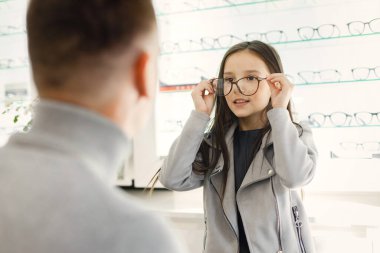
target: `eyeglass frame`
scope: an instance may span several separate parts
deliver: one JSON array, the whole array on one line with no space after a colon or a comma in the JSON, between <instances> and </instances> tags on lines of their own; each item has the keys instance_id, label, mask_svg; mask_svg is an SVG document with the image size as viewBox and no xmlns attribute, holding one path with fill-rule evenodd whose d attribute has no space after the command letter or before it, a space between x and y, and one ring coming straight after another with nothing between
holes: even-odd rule
<instances>
[{"instance_id":1,"label":"eyeglass frame","mask_svg":"<svg viewBox=\"0 0 380 253\"><path fill-rule=\"evenodd\" d=\"M324 118L322 123L320 124L317 122L319 126L316 126L317 127L322 127L325 125L327 117L328 118L329 118L331 124L337 127L349 126L351 123L353 115L343 112L334 112L330 114L326 114L315 112L317 113L313 113L309 115L308 114L308 119L311 124L315 126L315 124L313 124L313 122L311 119L312 116L315 115L322 115ZM331 117L334 114L341 114L346 116L346 118L344 122L344 124L335 124ZM348 123L347 125L347 121L348 119Z\"/></svg>"},{"instance_id":2,"label":"eyeglass frame","mask_svg":"<svg viewBox=\"0 0 380 253\"><path fill-rule=\"evenodd\" d=\"M359 21L352 21L346 24L348 28L349 33L352 35L360 35L364 33L365 32L365 28L367 24L368 26L368 27L372 33L376 33L372 30L370 23L376 20L380 20L380 18L376 18L374 19L373 19L367 22ZM363 31L357 34L351 32L350 27L353 23L359 23L363 24Z\"/></svg>"},{"instance_id":3,"label":"eyeglass frame","mask_svg":"<svg viewBox=\"0 0 380 253\"><path fill-rule=\"evenodd\" d=\"M359 67L351 69L351 70L354 80L368 80L369 75L370 77L371 71L373 71L376 77L380 78L380 74L379 77L376 72L376 69L380 68L380 66L377 66L373 68L363 67ZM364 69L368 70L368 73L366 78L365 79L361 79L359 78L360 79L355 78L354 70L355 72L355 70L359 70L360 69Z\"/></svg>"},{"instance_id":4,"label":"eyeglass frame","mask_svg":"<svg viewBox=\"0 0 380 253\"><path fill-rule=\"evenodd\" d=\"M259 33L261 32L253 32L247 33L245 34L245 38L249 41L250 39L248 37L249 35L256 34L260 36L260 39L258 40L262 40L263 37L268 43L278 43L284 40L282 40L283 36L286 42L287 39L287 36L285 32L286 31L280 30L270 30L272 31L265 32ZM275 32L279 33L281 37L279 41L269 41L267 36L269 33L273 33Z\"/></svg>"},{"instance_id":5,"label":"eyeglass frame","mask_svg":"<svg viewBox=\"0 0 380 253\"><path fill-rule=\"evenodd\" d=\"M164 54L170 54L180 52L190 52L199 50L203 49L203 47L200 41L192 40L194 39L188 39L190 40L176 41L177 42L171 41L165 41L161 43L160 48L161 52ZM188 49L183 49L183 47L180 47L184 44L182 43L189 43L190 47L186 48ZM169 50L165 50L165 46L167 45L171 45L173 49ZM192 45L198 45L200 46L199 49L194 49L194 46Z\"/></svg>"},{"instance_id":6,"label":"eyeglass frame","mask_svg":"<svg viewBox=\"0 0 380 253\"><path fill-rule=\"evenodd\" d=\"M338 26L334 24L322 24L315 28L316 27L309 26L305 26L297 28L297 32L301 40L306 40L304 41L311 40L314 38L315 31L316 31L319 37L323 39L329 38L333 38L338 37L340 36L341 32ZM324 37L326 36L321 36L320 32L319 31L320 28L327 25L333 27L334 30L338 31L338 35L334 36ZM306 38L306 39L301 36L300 30L306 28L308 28L313 30L312 35L310 38Z\"/></svg>"},{"instance_id":7,"label":"eyeglass frame","mask_svg":"<svg viewBox=\"0 0 380 253\"><path fill-rule=\"evenodd\" d=\"M380 112L368 112L362 111L364 112L356 112L352 114L350 114L343 112L334 112L330 114L325 114L317 112L312 114L308 115L308 119L311 124L317 127L321 127L325 125L326 121L326 118L329 118L330 122L331 123L336 127L338 127L351 126L352 120L353 117L358 126L370 126L372 123L374 117L376 117L380 124ZM330 117L334 114L341 114L346 116L346 118L344 124L335 124L335 122ZM363 123L365 124L359 123L358 116L358 114L365 113L371 115L371 118L369 123ZM316 126L310 118L314 115L322 115L324 118L322 123L317 122L319 126ZM348 123L347 125L347 121L348 119Z\"/></svg>"},{"instance_id":8,"label":"eyeglass frame","mask_svg":"<svg viewBox=\"0 0 380 253\"><path fill-rule=\"evenodd\" d=\"M353 114L354 117L357 124L361 126L366 126L371 125L374 117L377 118L377 119L380 124L380 112L367 112L363 111L361 112L357 112ZM358 114L363 114L365 113L371 115L371 118L369 123L362 124L360 123L359 122L358 118Z\"/></svg>"},{"instance_id":9,"label":"eyeglass frame","mask_svg":"<svg viewBox=\"0 0 380 253\"><path fill-rule=\"evenodd\" d=\"M225 37L229 37L229 38L238 40L238 41L242 42L245 41L241 38L235 35L231 34L224 34L226 35L222 35L216 38L210 37L204 37L200 38L200 42L203 49L205 50L214 49L218 49L228 47L232 45L234 43L229 43L229 44L225 46L220 43L220 39ZM205 44L205 39L209 39L212 40L212 45L209 45L212 47L206 47ZM217 45L214 44L218 43L217 44Z\"/></svg>"},{"instance_id":10,"label":"eyeglass frame","mask_svg":"<svg viewBox=\"0 0 380 253\"><path fill-rule=\"evenodd\" d=\"M259 88L260 84L261 81L266 80L266 76L265 78L261 77L257 77L252 75L250 76L243 77L235 81L229 81L231 82L231 86L230 91L226 94L224 94L224 83L226 79L232 79L230 78L214 78L210 80L210 84L211 84L216 80L223 80L223 88L217 86L221 86L220 85L218 81L217 84L216 90L214 89L216 91L216 95L219 96L224 96L224 97L229 95L233 89L233 85L235 84L241 94L245 96L252 96L256 94ZM249 95L244 94L238 84L238 82L249 77L252 77L258 81L258 83L257 88L255 92Z\"/></svg>"},{"instance_id":11,"label":"eyeglass frame","mask_svg":"<svg viewBox=\"0 0 380 253\"><path fill-rule=\"evenodd\" d=\"M315 79L315 77L317 74L322 81L321 74L321 73L329 71L335 72L339 77L337 81L335 82L339 82L341 79L342 74L341 73L339 70L335 69L323 69L325 70L313 71L301 71L297 72L297 75L307 84L314 83ZM301 75L305 73L312 73L313 75L313 80L311 82Z\"/></svg>"}]
</instances>

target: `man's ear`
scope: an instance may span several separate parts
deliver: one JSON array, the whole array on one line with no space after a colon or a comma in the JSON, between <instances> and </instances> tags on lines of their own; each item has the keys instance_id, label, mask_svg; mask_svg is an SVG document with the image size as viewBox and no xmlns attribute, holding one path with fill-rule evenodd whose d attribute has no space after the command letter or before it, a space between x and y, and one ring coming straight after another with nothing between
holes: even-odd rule
<instances>
[{"instance_id":1,"label":"man's ear","mask_svg":"<svg viewBox=\"0 0 380 253\"><path fill-rule=\"evenodd\" d=\"M147 96L147 89L148 84L146 79L147 75L146 71L148 70L147 68L149 57L147 53L145 52L141 52L137 57L135 60L133 68L134 69L133 74L134 72L134 83L136 90L137 90L140 97Z\"/></svg>"}]
</instances>

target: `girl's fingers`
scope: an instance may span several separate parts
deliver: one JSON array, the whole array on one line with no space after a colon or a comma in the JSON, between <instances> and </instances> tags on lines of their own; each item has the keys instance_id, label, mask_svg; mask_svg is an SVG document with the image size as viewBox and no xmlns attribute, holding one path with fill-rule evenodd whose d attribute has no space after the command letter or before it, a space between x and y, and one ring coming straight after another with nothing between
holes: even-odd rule
<instances>
[{"instance_id":1,"label":"girl's fingers","mask_svg":"<svg viewBox=\"0 0 380 253\"><path fill-rule=\"evenodd\" d=\"M211 85L209 80L205 80L201 82L194 88L193 92L199 95L203 95L205 90L208 90L210 93L210 90L212 90L212 85ZM213 92L213 91L211 92L212 94Z\"/></svg>"},{"instance_id":2,"label":"girl's fingers","mask_svg":"<svg viewBox=\"0 0 380 253\"><path fill-rule=\"evenodd\" d=\"M289 82L290 83L289 79L283 74L274 74L272 75L267 77L267 81L282 80L286 82Z\"/></svg>"},{"instance_id":3,"label":"girl's fingers","mask_svg":"<svg viewBox=\"0 0 380 253\"><path fill-rule=\"evenodd\" d=\"M286 77L275 77L275 78L268 80L271 84L273 84L276 88L280 89L279 88L283 89L286 88L292 88L294 85L288 81Z\"/></svg>"}]
</instances>

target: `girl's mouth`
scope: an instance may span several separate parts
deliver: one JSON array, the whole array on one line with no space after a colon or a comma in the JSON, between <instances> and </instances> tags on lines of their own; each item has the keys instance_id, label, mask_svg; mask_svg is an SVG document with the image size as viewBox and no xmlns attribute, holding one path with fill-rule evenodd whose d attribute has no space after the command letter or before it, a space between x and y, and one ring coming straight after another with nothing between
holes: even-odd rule
<instances>
[{"instance_id":1,"label":"girl's mouth","mask_svg":"<svg viewBox=\"0 0 380 253\"><path fill-rule=\"evenodd\" d=\"M235 99L233 102L234 104L239 105L243 105L249 103L249 100L245 99Z\"/></svg>"}]
</instances>

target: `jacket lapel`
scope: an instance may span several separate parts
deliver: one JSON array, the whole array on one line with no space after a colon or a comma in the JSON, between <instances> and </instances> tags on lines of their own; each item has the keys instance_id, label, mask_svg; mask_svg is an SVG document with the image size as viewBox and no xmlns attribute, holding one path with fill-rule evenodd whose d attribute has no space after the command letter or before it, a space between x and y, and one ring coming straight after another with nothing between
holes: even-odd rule
<instances>
[{"instance_id":1,"label":"jacket lapel","mask_svg":"<svg viewBox=\"0 0 380 253\"><path fill-rule=\"evenodd\" d=\"M232 152L229 152L230 165L229 168L227 177L226 188L223 200L223 208L226 215L231 225L235 231L236 235L238 235L237 213L236 197L235 190L234 164L233 155L233 140L231 139L232 144L228 143L227 144L227 145Z\"/></svg>"},{"instance_id":2,"label":"jacket lapel","mask_svg":"<svg viewBox=\"0 0 380 253\"><path fill-rule=\"evenodd\" d=\"M272 144L272 139L269 131L263 138L260 148L250 166L244 178L240 190L252 184L266 179L274 175L275 173L271 164L269 163L267 154L270 149Z\"/></svg>"},{"instance_id":3,"label":"jacket lapel","mask_svg":"<svg viewBox=\"0 0 380 253\"><path fill-rule=\"evenodd\" d=\"M238 124L234 124L229 130L226 135L226 142L229 153L230 164L228 172L224 195L223 194L223 173L223 167L224 163L222 155L216 166L210 175L210 179L222 202L222 207L228 221L238 236L237 211L235 188L234 165L233 134ZM241 189L251 184L268 178L274 174L272 167L264 156L266 149L271 145L272 141L270 133L267 133L264 137L259 151L255 157L254 161L252 162L242 183Z\"/></svg>"},{"instance_id":4,"label":"jacket lapel","mask_svg":"<svg viewBox=\"0 0 380 253\"><path fill-rule=\"evenodd\" d=\"M235 193L235 186L233 154L233 135L237 124L234 124L229 130L226 135L226 141L227 147L229 151L229 155L230 165L228 170L227 180L223 197L223 176L222 170L224 163L222 156L220 158L217 165L211 174L210 179L216 190L217 191L222 203L222 207L227 219L231 226L234 230L236 235L238 235L237 215L237 211Z\"/></svg>"}]
</instances>

